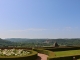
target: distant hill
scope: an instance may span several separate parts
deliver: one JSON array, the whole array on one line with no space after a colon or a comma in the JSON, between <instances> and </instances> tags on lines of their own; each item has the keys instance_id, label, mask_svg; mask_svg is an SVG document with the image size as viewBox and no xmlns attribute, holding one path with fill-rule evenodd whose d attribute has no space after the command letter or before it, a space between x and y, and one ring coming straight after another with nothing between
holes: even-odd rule
<instances>
[{"instance_id":1,"label":"distant hill","mask_svg":"<svg viewBox=\"0 0 80 60\"><path fill-rule=\"evenodd\" d=\"M36 44L39 43L44 45L47 44L51 45L55 42L56 42L60 45L80 45L80 38L68 39L33 39L21 38L8 38L4 40L15 42L24 43L32 43Z\"/></svg>"},{"instance_id":2,"label":"distant hill","mask_svg":"<svg viewBox=\"0 0 80 60\"><path fill-rule=\"evenodd\" d=\"M6 46L14 44L13 42L5 40L0 38L0 48L2 46Z\"/></svg>"},{"instance_id":3,"label":"distant hill","mask_svg":"<svg viewBox=\"0 0 80 60\"><path fill-rule=\"evenodd\" d=\"M20 38L7 38L4 40L15 42L21 42L29 40L30 39Z\"/></svg>"},{"instance_id":4,"label":"distant hill","mask_svg":"<svg viewBox=\"0 0 80 60\"><path fill-rule=\"evenodd\" d=\"M15 42L25 42L23 43L27 42L29 43L33 43L36 42L34 43L38 42L42 42L47 39L33 39L21 38L8 38L4 40Z\"/></svg>"}]
</instances>

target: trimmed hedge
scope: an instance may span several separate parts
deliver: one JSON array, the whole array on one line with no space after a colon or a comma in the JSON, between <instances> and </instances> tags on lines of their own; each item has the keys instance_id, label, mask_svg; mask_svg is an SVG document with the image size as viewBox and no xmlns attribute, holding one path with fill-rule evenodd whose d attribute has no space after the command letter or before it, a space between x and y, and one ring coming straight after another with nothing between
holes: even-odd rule
<instances>
[{"instance_id":1,"label":"trimmed hedge","mask_svg":"<svg viewBox=\"0 0 80 60\"><path fill-rule=\"evenodd\" d=\"M48 48L44 48L45 50L56 51L63 51L72 50L76 50L80 49L80 47L50 47Z\"/></svg>"},{"instance_id":2,"label":"trimmed hedge","mask_svg":"<svg viewBox=\"0 0 80 60\"><path fill-rule=\"evenodd\" d=\"M20 47L3 47L1 48L0 46L0 49L14 49L12 48L17 49L21 49L32 50L32 48Z\"/></svg>"},{"instance_id":3,"label":"trimmed hedge","mask_svg":"<svg viewBox=\"0 0 80 60\"><path fill-rule=\"evenodd\" d=\"M50 51L48 51L48 56L50 56L46 59L50 60L53 59L55 55L54 52Z\"/></svg>"},{"instance_id":4,"label":"trimmed hedge","mask_svg":"<svg viewBox=\"0 0 80 60\"><path fill-rule=\"evenodd\" d=\"M80 57L80 55L67 56L61 57L56 57L53 51L46 50L42 49L36 49L34 50L40 53L42 53L48 55L48 58L46 59L51 60L73 60L73 57L76 57L74 58L79 59Z\"/></svg>"},{"instance_id":5,"label":"trimmed hedge","mask_svg":"<svg viewBox=\"0 0 80 60\"><path fill-rule=\"evenodd\" d=\"M3 56L5 57L0 57L0 60L36 60L37 56L37 52L30 50L31 53L33 53L27 56L19 56L21 57L17 56L16 57L14 56L9 56L11 57Z\"/></svg>"},{"instance_id":6,"label":"trimmed hedge","mask_svg":"<svg viewBox=\"0 0 80 60\"><path fill-rule=\"evenodd\" d=\"M73 60L73 56L74 57L77 59L79 59L80 57L80 55L73 55L69 56L57 57L55 56L54 52L50 51L49 52L48 57L49 55L48 60Z\"/></svg>"},{"instance_id":7,"label":"trimmed hedge","mask_svg":"<svg viewBox=\"0 0 80 60\"><path fill-rule=\"evenodd\" d=\"M48 50L40 49L35 49L33 50L39 52L37 53L42 53L48 55Z\"/></svg>"},{"instance_id":8,"label":"trimmed hedge","mask_svg":"<svg viewBox=\"0 0 80 60\"><path fill-rule=\"evenodd\" d=\"M48 50L40 49L33 49L39 53L41 53L45 54L49 56L47 59L50 60L48 59L53 59L54 57L52 56L55 56L54 52Z\"/></svg>"},{"instance_id":9,"label":"trimmed hedge","mask_svg":"<svg viewBox=\"0 0 80 60\"><path fill-rule=\"evenodd\" d=\"M72 55L74 56L69 56L61 57L51 57L53 58L49 57L48 60L73 60L73 57L76 57L74 58L79 59L80 57L80 55Z\"/></svg>"}]
</instances>

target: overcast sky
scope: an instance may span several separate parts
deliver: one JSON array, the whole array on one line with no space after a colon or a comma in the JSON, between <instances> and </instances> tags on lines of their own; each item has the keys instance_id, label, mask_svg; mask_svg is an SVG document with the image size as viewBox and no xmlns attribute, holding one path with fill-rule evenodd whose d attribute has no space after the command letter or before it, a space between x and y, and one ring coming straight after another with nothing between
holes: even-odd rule
<instances>
[{"instance_id":1,"label":"overcast sky","mask_svg":"<svg viewBox=\"0 0 80 60\"><path fill-rule=\"evenodd\" d=\"M80 36L80 0L0 0L0 37L3 38L79 38Z\"/></svg>"}]
</instances>

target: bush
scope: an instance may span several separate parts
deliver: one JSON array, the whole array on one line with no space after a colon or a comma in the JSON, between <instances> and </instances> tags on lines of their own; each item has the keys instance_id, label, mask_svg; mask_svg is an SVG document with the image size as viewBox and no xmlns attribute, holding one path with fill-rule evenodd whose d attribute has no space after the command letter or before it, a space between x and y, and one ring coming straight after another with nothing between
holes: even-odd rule
<instances>
[{"instance_id":1,"label":"bush","mask_svg":"<svg viewBox=\"0 0 80 60\"><path fill-rule=\"evenodd\" d=\"M33 51L30 51L33 53L27 56L20 56L22 57L15 56L5 57L7 56L2 57L1 55L0 60L35 60L37 57L37 52Z\"/></svg>"},{"instance_id":2,"label":"bush","mask_svg":"<svg viewBox=\"0 0 80 60\"><path fill-rule=\"evenodd\" d=\"M63 51L72 50L76 50L80 49L80 47L50 47L48 48L44 48L44 49L52 51Z\"/></svg>"},{"instance_id":3,"label":"bush","mask_svg":"<svg viewBox=\"0 0 80 60\"><path fill-rule=\"evenodd\" d=\"M40 49L33 49L39 53L42 53L48 55L48 50Z\"/></svg>"}]
</instances>

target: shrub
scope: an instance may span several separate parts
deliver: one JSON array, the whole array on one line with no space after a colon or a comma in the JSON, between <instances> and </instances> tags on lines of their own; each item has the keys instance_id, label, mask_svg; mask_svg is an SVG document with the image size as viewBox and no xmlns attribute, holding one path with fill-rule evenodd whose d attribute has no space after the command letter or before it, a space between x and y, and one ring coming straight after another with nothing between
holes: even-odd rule
<instances>
[{"instance_id":1,"label":"shrub","mask_svg":"<svg viewBox=\"0 0 80 60\"><path fill-rule=\"evenodd\" d=\"M80 47L50 47L48 48L44 48L44 49L52 51L63 51L72 50L76 50L80 49Z\"/></svg>"},{"instance_id":2,"label":"shrub","mask_svg":"<svg viewBox=\"0 0 80 60\"><path fill-rule=\"evenodd\" d=\"M29 52L33 52L27 56L19 56L21 57L17 56L9 56L11 57L4 56L0 56L0 60L35 60L37 57L37 52L29 50L31 51Z\"/></svg>"}]
</instances>

